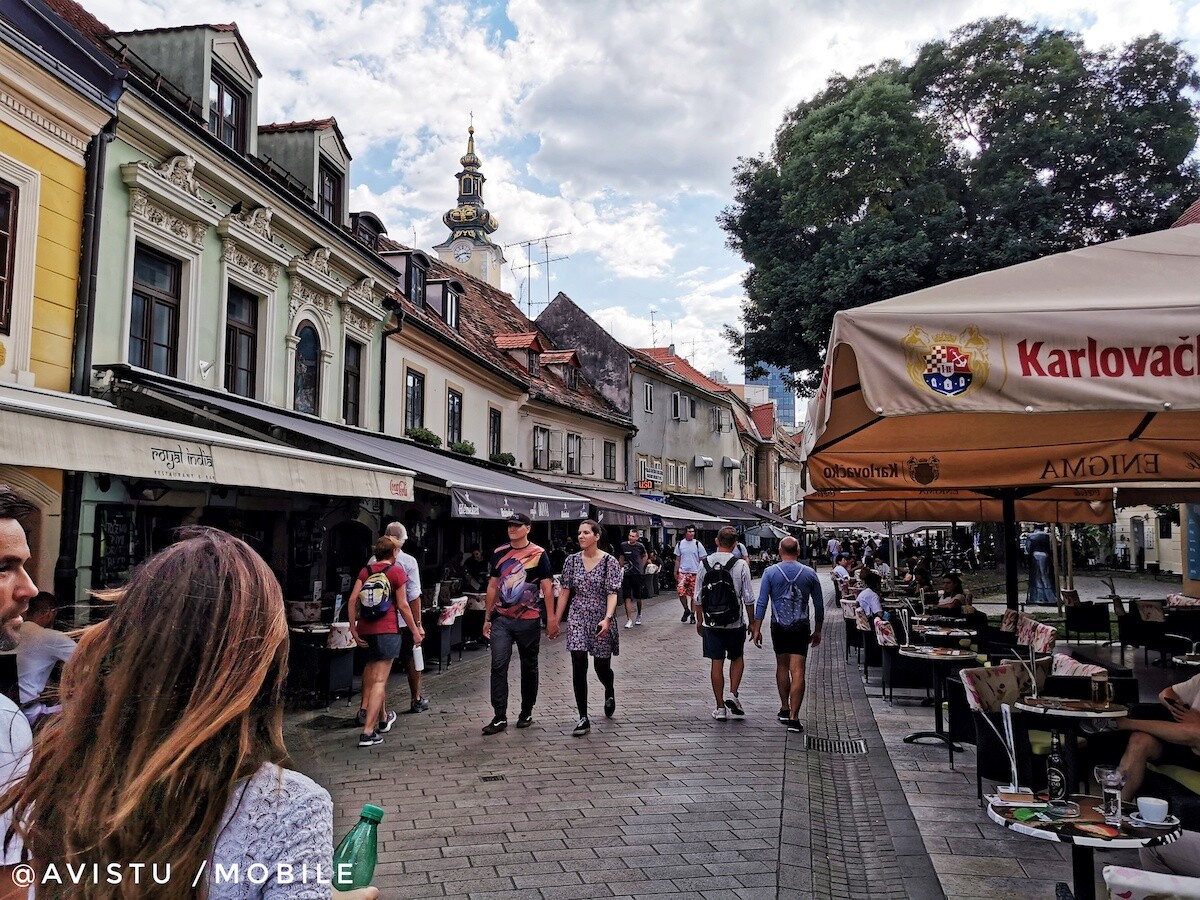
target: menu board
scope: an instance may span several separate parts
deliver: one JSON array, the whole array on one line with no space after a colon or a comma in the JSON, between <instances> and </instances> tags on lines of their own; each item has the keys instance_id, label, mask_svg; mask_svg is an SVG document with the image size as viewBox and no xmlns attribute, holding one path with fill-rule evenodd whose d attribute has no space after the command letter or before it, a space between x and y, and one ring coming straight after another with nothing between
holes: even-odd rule
<instances>
[{"instance_id":1,"label":"menu board","mask_svg":"<svg viewBox=\"0 0 1200 900\"><path fill-rule=\"evenodd\" d=\"M95 549L92 571L92 588L105 588L123 585L128 579L129 573L136 561L135 556L136 535L134 513L134 508L126 505L104 504L96 506Z\"/></svg>"}]
</instances>

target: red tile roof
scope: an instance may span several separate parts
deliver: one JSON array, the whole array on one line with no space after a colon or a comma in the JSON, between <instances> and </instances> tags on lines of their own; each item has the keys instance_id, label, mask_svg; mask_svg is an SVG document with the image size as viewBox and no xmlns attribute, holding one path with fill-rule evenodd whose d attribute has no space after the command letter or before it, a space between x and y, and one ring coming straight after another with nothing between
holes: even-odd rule
<instances>
[{"instance_id":1,"label":"red tile roof","mask_svg":"<svg viewBox=\"0 0 1200 900\"><path fill-rule=\"evenodd\" d=\"M296 122L272 123L258 126L259 133L279 133L313 131L323 131L332 127L336 129L338 125L333 117L328 118Z\"/></svg>"},{"instance_id":2,"label":"red tile roof","mask_svg":"<svg viewBox=\"0 0 1200 900\"><path fill-rule=\"evenodd\" d=\"M522 349L541 351L539 336L536 332L518 332L520 333L499 334L495 335L495 343L498 348L505 350Z\"/></svg>"},{"instance_id":3,"label":"red tile roof","mask_svg":"<svg viewBox=\"0 0 1200 900\"><path fill-rule=\"evenodd\" d=\"M776 419L774 403L768 402L751 408L751 417L761 437L765 440L772 440L774 436Z\"/></svg>"},{"instance_id":4,"label":"red tile roof","mask_svg":"<svg viewBox=\"0 0 1200 900\"><path fill-rule=\"evenodd\" d=\"M729 392L729 387L714 381L697 370L685 359L671 353L670 348L641 348L638 352L643 353L665 368L674 372L697 387L716 393Z\"/></svg>"},{"instance_id":5,"label":"red tile roof","mask_svg":"<svg viewBox=\"0 0 1200 900\"><path fill-rule=\"evenodd\" d=\"M111 33L111 29L78 4L70 0L44 0L45 4L84 35L90 38L97 43L102 44L104 38Z\"/></svg>"},{"instance_id":6,"label":"red tile roof","mask_svg":"<svg viewBox=\"0 0 1200 900\"><path fill-rule=\"evenodd\" d=\"M1198 200L1189 207L1171 227L1179 227L1191 224L1200 223L1200 200Z\"/></svg>"},{"instance_id":7,"label":"red tile roof","mask_svg":"<svg viewBox=\"0 0 1200 900\"><path fill-rule=\"evenodd\" d=\"M556 350L541 353L539 358L542 365L547 365L564 364L578 367L580 365L578 355L575 350Z\"/></svg>"}]
</instances>

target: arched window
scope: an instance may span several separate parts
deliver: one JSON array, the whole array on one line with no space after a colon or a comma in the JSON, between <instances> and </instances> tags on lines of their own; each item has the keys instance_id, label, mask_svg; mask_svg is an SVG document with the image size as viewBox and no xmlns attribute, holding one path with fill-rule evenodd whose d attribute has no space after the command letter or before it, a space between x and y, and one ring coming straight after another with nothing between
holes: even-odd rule
<instances>
[{"instance_id":1,"label":"arched window","mask_svg":"<svg viewBox=\"0 0 1200 900\"><path fill-rule=\"evenodd\" d=\"M306 324L297 331L298 342L295 353L294 400L293 408L299 412L315 415L319 414L320 378L320 340L315 328Z\"/></svg>"}]
</instances>

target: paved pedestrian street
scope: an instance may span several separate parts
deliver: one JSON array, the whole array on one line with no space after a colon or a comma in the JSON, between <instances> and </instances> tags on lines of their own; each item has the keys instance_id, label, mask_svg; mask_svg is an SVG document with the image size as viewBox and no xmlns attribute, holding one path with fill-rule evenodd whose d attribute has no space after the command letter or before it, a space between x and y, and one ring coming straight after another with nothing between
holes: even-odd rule
<instances>
[{"instance_id":1,"label":"paved pedestrian street","mask_svg":"<svg viewBox=\"0 0 1200 900\"><path fill-rule=\"evenodd\" d=\"M613 720L603 718L600 685L591 675L592 733L576 739L568 653L562 640L541 643L541 687L533 728L515 730L518 663L512 662L509 730L487 738L479 730L490 718L487 652L470 652L443 674L427 673L424 689L432 708L421 715L402 715L382 745L360 750L355 728L313 728L335 716L349 723L358 704L289 716L288 743L298 767L328 788L334 797L337 836L349 829L366 801L385 808L376 881L385 897L639 897L662 895L712 898L831 897L941 897L941 888L853 666L846 670L841 618L833 613L822 646L811 655L804 720L808 736L838 742L864 741L866 753L846 753L841 746L806 750L805 735L787 734L775 717L779 706L770 646L747 648L747 672L740 693L747 717L714 722L708 670L694 626L680 623L675 595L663 593L649 603L638 628L621 630L621 654L615 662L618 706ZM408 705L404 676L393 674L388 695L399 711Z\"/></svg>"}]
</instances>

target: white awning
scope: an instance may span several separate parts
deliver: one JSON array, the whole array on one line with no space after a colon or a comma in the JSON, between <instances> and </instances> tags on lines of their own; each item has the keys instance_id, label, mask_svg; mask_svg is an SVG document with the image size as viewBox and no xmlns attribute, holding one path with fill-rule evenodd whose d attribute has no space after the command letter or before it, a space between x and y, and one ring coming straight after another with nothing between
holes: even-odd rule
<instances>
[{"instance_id":1,"label":"white awning","mask_svg":"<svg viewBox=\"0 0 1200 900\"><path fill-rule=\"evenodd\" d=\"M411 500L413 496L413 471L361 463L173 423L124 411L105 402L81 397L0 385L0 463L156 480L178 487L177 482L237 486L343 497Z\"/></svg>"},{"instance_id":2,"label":"white awning","mask_svg":"<svg viewBox=\"0 0 1200 900\"><path fill-rule=\"evenodd\" d=\"M708 457L697 454L694 458L692 467L699 468L713 467L713 458Z\"/></svg>"}]
</instances>

